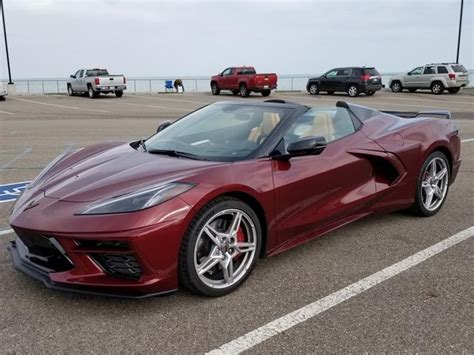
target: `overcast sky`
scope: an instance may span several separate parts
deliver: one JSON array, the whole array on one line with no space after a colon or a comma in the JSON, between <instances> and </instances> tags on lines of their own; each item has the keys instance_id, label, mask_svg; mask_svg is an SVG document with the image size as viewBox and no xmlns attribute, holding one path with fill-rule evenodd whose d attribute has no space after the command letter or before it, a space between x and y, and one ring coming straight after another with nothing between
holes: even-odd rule
<instances>
[{"instance_id":1,"label":"overcast sky","mask_svg":"<svg viewBox=\"0 0 474 355\"><path fill-rule=\"evenodd\" d=\"M375 66L381 72L405 71L419 65L439 61L455 61L456 51L460 0L352 0L312 1L220 1L60 0L4 0L13 78L49 78L64 77L83 67L104 67L117 74L122 73L130 77L163 76L175 77L189 75L207 76L233 65L254 65L259 72L276 72L280 74L306 74L321 73L334 66L357 65ZM473 34L474 0L465 0L460 62L470 69L474 68L473 57ZM7 74L3 40L0 39L0 77L6 78Z\"/></svg>"}]
</instances>

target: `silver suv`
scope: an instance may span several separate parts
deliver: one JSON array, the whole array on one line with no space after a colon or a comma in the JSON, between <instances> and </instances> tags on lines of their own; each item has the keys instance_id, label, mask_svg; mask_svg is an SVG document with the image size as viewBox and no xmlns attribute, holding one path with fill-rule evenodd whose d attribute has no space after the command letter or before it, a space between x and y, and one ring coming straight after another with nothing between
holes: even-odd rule
<instances>
[{"instance_id":1,"label":"silver suv","mask_svg":"<svg viewBox=\"0 0 474 355\"><path fill-rule=\"evenodd\" d=\"M393 92L400 92L404 89L408 89L410 92L414 92L418 89L430 89L433 94L442 94L445 89L447 89L449 93L457 93L463 87L467 86L469 82L469 76L468 72L463 65L452 63L432 63L424 66L418 67L405 74L392 76L389 81L389 86Z\"/></svg>"}]
</instances>

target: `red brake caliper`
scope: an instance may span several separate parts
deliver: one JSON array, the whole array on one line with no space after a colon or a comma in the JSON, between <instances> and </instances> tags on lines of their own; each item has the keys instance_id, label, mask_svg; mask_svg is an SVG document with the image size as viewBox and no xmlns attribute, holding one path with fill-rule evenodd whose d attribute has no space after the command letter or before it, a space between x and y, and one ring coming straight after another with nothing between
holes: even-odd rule
<instances>
[{"instance_id":1,"label":"red brake caliper","mask_svg":"<svg viewBox=\"0 0 474 355\"><path fill-rule=\"evenodd\" d=\"M237 242L244 242L246 241L245 234L244 230L240 227L239 228L237 232ZM243 255L241 254L240 254L235 257L239 258Z\"/></svg>"}]
</instances>

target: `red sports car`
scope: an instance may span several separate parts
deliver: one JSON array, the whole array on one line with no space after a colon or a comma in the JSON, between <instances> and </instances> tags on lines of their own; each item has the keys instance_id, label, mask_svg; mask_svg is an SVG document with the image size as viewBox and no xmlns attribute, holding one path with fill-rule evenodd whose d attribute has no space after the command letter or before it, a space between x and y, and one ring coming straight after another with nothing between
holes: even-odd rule
<instances>
[{"instance_id":1,"label":"red sports car","mask_svg":"<svg viewBox=\"0 0 474 355\"><path fill-rule=\"evenodd\" d=\"M199 109L174 122L161 124L156 134L145 140L128 143L103 143L58 157L47 166L16 202L9 221L18 236L10 247L16 268L40 280L51 289L130 297L140 297L174 291L181 285L197 293L209 296L221 296L234 290L246 280L259 257L271 256L370 214L410 208L420 216L432 216L440 210L460 167L460 138L448 112L384 112L339 101L334 107L310 107L278 100L254 103L220 102Z\"/></svg>"}]
</instances>

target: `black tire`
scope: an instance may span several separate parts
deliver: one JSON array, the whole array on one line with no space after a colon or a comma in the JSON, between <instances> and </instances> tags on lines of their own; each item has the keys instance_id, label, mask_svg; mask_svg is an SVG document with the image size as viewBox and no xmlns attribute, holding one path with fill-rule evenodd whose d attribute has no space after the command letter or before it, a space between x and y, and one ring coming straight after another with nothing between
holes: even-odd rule
<instances>
[{"instance_id":1,"label":"black tire","mask_svg":"<svg viewBox=\"0 0 474 355\"><path fill-rule=\"evenodd\" d=\"M417 89L415 88L410 88L407 90L411 93L413 93L417 91Z\"/></svg>"},{"instance_id":2,"label":"black tire","mask_svg":"<svg viewBox=\"0 0 474 355\"><path fill-rule=\"evenodd\" d=\"M443 93L445 89L443 83L439 81L436 81L432 83L430 88L432 93L436 95L439 95Z\"/></svg>"},{"instance_id":3,"label":"black tire","mask_svg":"<svg viewBox=\"0 0 474 355\"><path fill-rule=\"evenodd\" d=\"M246 98L244 97L248 97L250 94L250 92L247 87L246 84L242 84L244 83L240 84L239 89L240 96Z\"/></svg>"},{"instance_id":4,"label":"black tire","mask_svg":"<svg viewBox=\"0 0 474 355\"><path fill-rule=\"evenodd\" d=\"M213 95L218 95L220 94L220 90L217 84L218 83L212 82L211 85L211 91Z\"/></svg>"},{"instance_id":5,"label":"black tire","mask_svg":"<svg viewBox=\"0 0 474 355\"><path fill-rule=\"evenodd\" d=\"M117 90L119 91L115 91L115 95L118 99L119 98L123 96L123 91L121 90Z\"/></svg>"},{"instance_id":6,"label":"black tire","mask_svg":"<svg viewBox=\"0 0 474 355\"><path fill-rule=\"evenodd\" d=\"M448 92L452 94L458 93L459 92L461 88L459 87L455 88L448 88Z\"/></svg>"},{"instance_id":7,"label":"black tire","mask_svg":"<svg viewBox=\"0 0 474 355\"><path fill-rule=\"evenodd\" d=\"M373 96L375 93L375 91L367 91L364 93L368 96Z\"/></svg>"},{"instance_id":8,"label":"black tire","mask_svg":"<svg viewBox=\"0 0 474 355\"><path fill-rule=\"evenodd\" d=\"M263 97L267 97L271 94L271 90L263 90L261 93L261 94Z\"/></svg>"},{"instance_id":9,"label":"black tire","mask_svg":"<svg viewBox=\"0 0 474 355\"><path fill-rule=\"evenodd\" d=\"M199 211L190 224L185 235L184 235L180 251L178 268L180 285L195 293L211 297L220 297L233 291L243 284L250 274L260 254L262 235L261 226L258 217L251 207L240 200L230 197L220 197L210 202ZM245 274L236 282L225 288L215 288L205 284L200 278L196 270L194 261L196 246L198 242L199 234L209 220L210 220L218 213L228 209L236 209L244 212L250 217L255 228L256 236L256 246L254 256Z\"/></svg>"},{"instance_id":10,"label":"black tire","mask_svg":"<svg viewBox=\"0 0 474 355\"><path fill-rule=\"evenodd\" d=\"M449 190L449 185L451 168L449 162L447 158L443 153L439 151L435 151L427 157L422 166L419 173L416 184L416 191L415 202L411 209L413 213L419 216L425 217L429 217L434 215L439 212L443 205L446 200ZM440 205L436 209L432 210L428 210L423 203L422 189L422 183L424 176L423 176L427 167L434 159L441 159L444 161L447 168L447 182L446 191L443 199Z\"/></svg>"},{"instance_id":11,"label":"black tire","mask_svg":"<svg viewBox=\"0 0 474 355\"><path fill-rule=\"evenodd\" d=\"M391 83L390 87L392 91L392 92L399 93L397 92L402 92L403 88L403 87L400 81L396 80Z\"/></svg>"},{"instance_id":12,"label":"black tire","mask_svg":"<svg viewBox=\"0 0 474 355\"><path fill-rule=\"evenodd\" d=\"M239 94L239 90L235 89L236 90L232 90L232 94L234 95L238 95Z\"/></svg>"},{"instance_id":13,"label":"black tire","mask_svg":"<svg viewBox=\"0 0 474 355\"><path fill-rule=\"evenodd\" d=\"M328 96L329 95L332 95L336 92L334 91L330 90L332 91L327 91Z\"/></svg>"},{"instance_id":14,"label":"black tire","mask_svg":"<svg viewBox=\"0 0 474 355\"><path fill-rule=\"evenodd\" d=\"M360 94L358 86L355 84L350 84L347 88L347 92L350 97L356 97Z\"/></svg>"},{"instance_id":15,"label":"black tire","mask_svg":"<svg viewBox=\"0 0 474 355\"><path fill-rule=\"evenodd\" d=\"M98 94L97 92L93 90L92 86L88 86L88 91L87 93L89 98L94 99L92 98L97 98L99 96L99 92Z\"/></svg>"},{"instance_id":16,"label":"black tire","mask_svg":"<svg viewBox=\"0 0 474 355\"><path fill-rule=\"evenodd\" d=\"M319 84L315 83L311 83L308 87L308 91L311 95L315 95L319 94L320 89L319 88Z\"/></svg>"},{"instance_id":17,"label":"black tire","mask_svg":"<svg viewBox=\"0 0 474 355\"><path fill-rule=\"evenodd\" d=\"M67 90L68 96L74 96L74 92L71 85L69 83L67 86Z\"/></svg>"},{"instance_id":18,"label":"black tire","mask_svg":"<svg viewBox=\"0 0 474 355\"><path fill-rule=\"evenodd\" d=\"M6 99L6 97L4 96L0 96L0 101L5 101Z\"/></svg>"}]
</instances>

